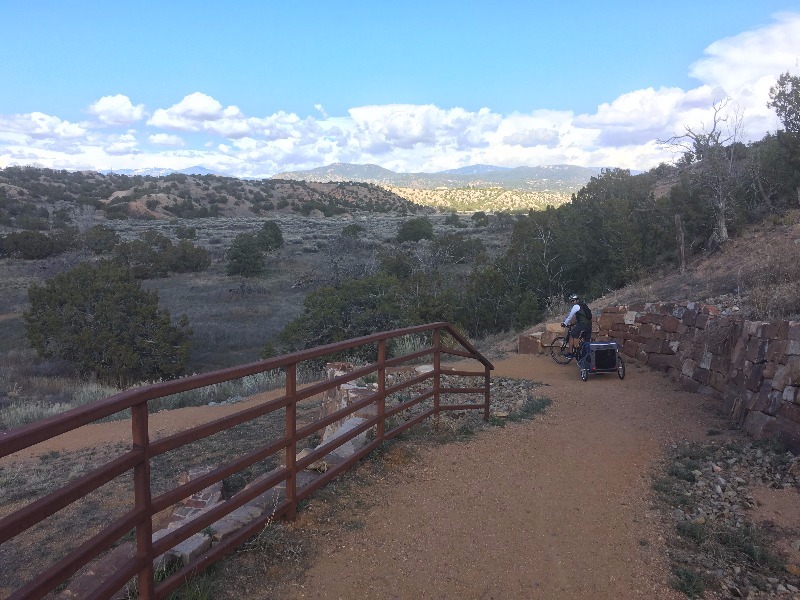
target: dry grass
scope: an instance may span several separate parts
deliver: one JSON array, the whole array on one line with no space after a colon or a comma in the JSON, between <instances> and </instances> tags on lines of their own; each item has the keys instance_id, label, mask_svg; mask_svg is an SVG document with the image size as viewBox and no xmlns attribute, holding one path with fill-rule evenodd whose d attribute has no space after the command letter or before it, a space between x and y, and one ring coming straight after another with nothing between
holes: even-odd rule
<instances>
[{"instance_id":1,"label":"dry grass","mask_svg":"<svg viewBox=\"0 0 800 600\"><path fill-rule=\"evenodd\" d=\"M108 221L126 241L137 238L146 231L153 230L177 240L177 229L188 225L196 229L196 244L207 249L215 259L207 272L174 275L168 278L144 281L143 287L158 292L160 305L175 318L185 314L194 333L188 372L204 372L257 361L260 352L286 324L301 313L305 296L318 287L370 272L376 268L378 248L394 237L400 224L409 218L393 214L313 219L290 215L272 215L282 229L285 246L269 256L267 272L263 277L248 279L230 277L225 273L224 248L242 231L255 231L263 225L263 219L251 217L164 221ZM81 252L38 261L0 259L0 280L4 281L0 294L0 428L14 427L111 394L116 390L78 379L75 372L64 362L39 359L30 348L26 338L22 314L27 307L27 291L30 285L41 282L81 261L96 258ZM467 233L480 237L493 254L501 252L508 232L471 228ZM173 398L162 403L166 408L227 399L243 392L232 390L214 390L206 399ZM445 223L446 215L430 215L437 234L462 231ZM342 230L353 223L364 227L357 239L342 237Z\"/></svg>"},{"instance_id":2,"label":"dry grass","mask_svg":"<svg viewBox=\"0 0 800 600\"><path fill-rule=\"evenodd\" d=\"M133 502L131 476L122 476L56 514L37 526L3 544L0 550L0 587L15 587L41 572L43 565L47 566L81 543L131 506ZM285 417L284 411L277 411L154 458L151 462L151 484L154 496L176 486L178 474L194 467L224 464L284 435ZM0 515L6 514L62 486L119 455L125 448L124 443L113 447L91 449L75 452L52 452L35 459L0 466ZM275 467L280 459L280 454L261 461L223 481L224 496L228 497L240 490L251 480ZM317 404L308 402L298 406L298 418L302 424L316 417ZM156 519L163 527L169 514L164 514Z\"/></svg>"},{"instance_id":3,"label":"dry grass","mask_svg":"<svg viewBox=\"0 0 800 600\"><path fill-rule=\"evenodd\" d=\"M778 319L800 314L800 255L794 247L786 248L768 248L763 251L760 267L748 273L741 279L750 303L755 314L763 319L770 320Z\"/></svg>"}]
</instances>

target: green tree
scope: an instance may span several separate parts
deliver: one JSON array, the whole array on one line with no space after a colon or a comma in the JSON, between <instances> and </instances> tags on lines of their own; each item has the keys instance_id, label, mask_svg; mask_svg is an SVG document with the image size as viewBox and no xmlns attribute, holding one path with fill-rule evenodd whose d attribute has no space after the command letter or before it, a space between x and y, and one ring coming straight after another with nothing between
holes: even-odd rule
<instances>
[{"instance_id":1,"label":"green tree","mask_svg":"<svg viewBox=\"0 0 800 600\"><path fill-rule=\"evenodd\" d=\"M111 228L101 225L96 225L87 230L84 234L84 246L89 250L95 254L102 254L111 251L120 240L119 235Z\"/></svg>"},{"instance_id":2,"label":"green tree","mask_svg":"<svg viewBox=\"0 0 800 600\"><path fill-rule=\"evenodd\" d=\"M686 150L689 164L693 156L696 163L692 165L686 165L683 169L692 169L695 176L695 186L699 194L712 206L714 214L714 230L709 242L712 247L727 242L729 238L728 225L731 204L743 181L743 168L744 148L739 141L741 135L742 117L737 113L725 114L729 98L712 105L713 114L710 124L698 130L685 126L685 134L671 138L668 142L679 148Z\"/></svg>"},{"instance_id":3,"label":"green tree","mask_svg":"<svg viewBox=\"0 0 800 600\"><path fill-rule=\"evenodd\" d=\"M775 86L772 86L769 93L770 101L767 106L774 109L779 118L783 124L786 131L793 133L800 133L800 76L792 76L788 72L781 74Z\"/></svg>"},{"instance_id":4,"label":"green tree","mask_svg":"<svg viewBox=\"0 0 800 600\"><path fill-rule=\"evenodd\" d=\"M167 252L167 260L169 271L174 273L197 272L206 270L211 265L211 259L208 251L191 243L185 239L181 239L177 245L171 246Z\"/></svg>"},{"instance_id":5,"label":"green tree","mask_svg":"<svg viewBox=\"0 0 800 600\"><path fill-rule=\"evenodd\" d=\"M227 270L227 275L237 275L245 277L254 277L264 274L266 267L266 263L262 245L257 234L249 233L242 233L235 237L227 254L228 261Z\"/></svg>"},{"instance_id":6,"label":"green tree","mask_svg":"<svg viewBox=\"0 0 800 600\"><path fill-rule=\"evenodd\" d=\"M23 231L21 232L13 232L0 239L0 255L18 257L29 260L42 259L57 253L57 250L52 239L48 236L42 233L34 231Z\"/></svg>"},{"instance_id":7,"label":"green tree","mask_svg":"<svg viewBox=\"0 0 800 600\"><path fill-rule=\"evenodd\" d=\"M267 252L271 252L283 246L284 242L281 230L276 221L269 220L264 222L263 227L257 232L257 237L262 249Z\"/></svg>"},{"instance_id":8,"label":"green tree","mask_svg":"<svg viewBox=\"0 0 800 600\"><path fill-rule=\"evenodd\" d=\"M172 246L171 240L156 232L148 231L140 239L119 243L114 250L114 260L124 267L130 270L137 279L146 279L166 277L169 271L168 253Z\"/></svg>"},{"instance_id":9,"label":"green tree","mask_svg":"<svg viewBox=\"0 0 800 600\"><path fill-rule=\"evenodd\" d=\"M343 280L339 286L327 286L311 292L304 301L304 313L286 326L279 336L279 340L291 349L302 349L335 342L418 323L416 314L409 307L399 280L382 272L365 278ZM373 360L374 348L366 351Z\"/></svg>"},{"instance_id":10,"label":"green tree","mask_svg":"<svg viewBox=\"0 0 800 600\"><path fill-rule=\"evenodd\" d=\"M363 226L357 223L351 223L343 228L340 236L351 238L358 238L366 230Z\"/></svg>"},{"instance_id":11,"label":"green tree","mask_svg":"<svg viewBox=\"0 0 800 600\"><path fill-rule=\"evenodd\" d=\"M175 230L176 238L181 239L191 240L196 239L197 235L196 228L179 225Z\"/></svg>"},{"instance_id":12,"label":"green tree","mask_svg":"<svg viewBox=\"0 0 800 600\"><path fill-rule=\"evenodd\" d=\"M143 291L130 271L107 260L95 266L84 264L50 279L43 285L34 285L29 288L30 309L24 313L28 339L40 356L61 358L75 363L85 375L95 375L100 380L124 387L134 382L175 377L182 373L188 360L190 331L185 316L176 324L172 323L168 312L158 310L158 298L155 292Z\"/></svg>"},{"instance_id":13,"label":"green tree","mask_svg":"<svg viewBox=\"0 0 800 600\"><path fill-rule=\"evenodd\" d=\"M473 213L471 218L473 221L475 227L485 227L489 225L489 221L488 217L484 211L478 211Z\"/></svg>"},{"instance_id":14,"label":"green tree","mask_svg":"<svg viewBox=\"0 0 800 600\"><path fill-rule=\"evenodd\" d=\"M398 242L410 241L417 242L423 239L434 239L434 234L432 224L428 218L424 217L417 217L404 222L400 227L396 238Z\"/></svg>"},{"instance_id":15,"label":"green tree","mask_svg":"<svg viewBox=\"0 0 800 600\"><path fill-rule=\"evenodd\" d=\"M451 225L458 228L463 228L467 226L461 221L459 216L457 212L453 211L448 214L448 215L444 220L444 224Z\"/></svg>"}]
</instances>

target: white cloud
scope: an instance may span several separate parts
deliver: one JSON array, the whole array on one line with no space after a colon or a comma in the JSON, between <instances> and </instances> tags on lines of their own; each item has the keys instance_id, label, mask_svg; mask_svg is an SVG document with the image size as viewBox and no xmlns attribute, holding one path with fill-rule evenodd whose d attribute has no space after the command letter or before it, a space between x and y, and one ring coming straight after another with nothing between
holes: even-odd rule
<instances>
[{"instance_id":1,"label":"white cloud","mask_svg":"<svg viewBox=\"0 0 800 600\"><path fill-rule=\"evenodd\" d=\"M769 25L716 41L708 46L704 52L706 56L691 65L689 73L707 85L722 89L735 98L743 91L752 89L765 75L772 79L772 85L781 72L795 68L800 57L800 14L783 13L776 16L776 22Z\"/></svg>"},{"instance_id":2,"label":"white cloud","mask_svg":"<svg viewBox=\"0 0 800 600\"><path fill-rule=\"evenodd\" d=\"M188 131L200 131L203 127L203 123L209 121L215 121L225 117L230 118L239 113L238 108L234 107L223 108L217 100L203 93L195 92L185 97L178 103L167 109L157 109L146 124L156 127Z\"/></svg>"},{"instance_id":3,"label":"white cloud","mask_svg":"<svg viewBox=\"0 0 800 600\"><path fill-rule=\"evenodd\" d=\"M322 104L316 103L318 104L314 104L314 108L321 114L324 119L328 119L329 117L328 113L327 113Z\"/></svg>"},{"instance_id":4,"label":"white cloud","mask_svg":"<svg viewBox=\"0 0 800 600\"><path fill-rule=\"evenodd\" d=\"M113 137L106 145L104 149L107 154L114 156L130 154L136 152L138 144L136 137L132 132Z\"/></svg>"},{"instance_id":5,"label":"white cloud","mask_svg":"<svg viewBox=\"0 0 800 600\"><path fill-rule=\"evenodd\" d=\"M701 58L686 68L698 83L693 89L656 86L633 90L599 104L594 112L577 115L569 111L537 110L526 113L499 114L486 107L474 112L460 107L441 107L431 104L396 104L356 106L343 115L331 116L321 104L314 104L314 114L305 117L286 110L267 115L245 115L236 105L226 106L206 93L194 92L170 107L156 109L146 121L148 149L139 148L136 132L125 130L129 124L148 118L145 109L122 94L102 97L88 108L96 123L74 123L41 113L0 116L0 162L33 156L38 162L54 166L83 162L96 168L132 168L154 166L177 168L200 164L236 175L262 176L285 170L309 168L332 162L376 163L400 171L437 170L478 163L508 166L568 163L591 166L618 166L642 170L672 157L668 151L655 142L683 132L685 126L701 127L710 121L712 103L730 97L729 108L743 114L746 137L756 140L779 125L775 114L766 107L769 89L781 72L796 70L800 49L800 14L778 14L772 23L710 44ZM102 136L97 124L105 125Z\"/></svg>"},{"instance_id":6,"label":"white cloud","mask_svg":"<svg viewBox=\"0 0 800 600\"><path fill-rule=\"evenodd\" d=\"M17 115L6 118L0 117L0 131L22 134L37 139L76 139L85 135L88 131L84 125L73 123L39 112Z\"/></svg>"},{"instance_id":7,"label":"white cloud","mask_svg":"<svg viewBox=\"0 0 800 600\"><path fill-rule=\"evenodd\" d=\"M388 105L356 107L348 110L355 128L353 137L365 152L380 155L395 149L410 150L418 146L454 147L462 149L477 147L487 144L487 135L494 133L502 120L502 116L491 112L488 108L483 108L477 112L470 112L461 108L443 109L433 105L419 105L395 104Z\"/></svg>"},{"instance_id":8,"label":"white cloud","mask_svg":"<svg viewBox=\"0 0 800 600\"><path fill-rule=\"evenodd\" d=\"M96 116L103 123L109 125L128 125L144 118L145 114L145 108L143 104L134 106L128 97L121 94L110 96L105 96L101 98L96 102L89 106L88 112Z\"/></svg>"},{"instance_id":9,"label":"white cloud","mask_svg":"<svg viewBox=\"0 0 800 600\"><path fill-rule=\"evenodd\" d=\"M151 144L159 146L184 146L185 144L184 140L179 136L170 134L160 133L148 136L148 140Z\"/></svg>"}]
</instances>

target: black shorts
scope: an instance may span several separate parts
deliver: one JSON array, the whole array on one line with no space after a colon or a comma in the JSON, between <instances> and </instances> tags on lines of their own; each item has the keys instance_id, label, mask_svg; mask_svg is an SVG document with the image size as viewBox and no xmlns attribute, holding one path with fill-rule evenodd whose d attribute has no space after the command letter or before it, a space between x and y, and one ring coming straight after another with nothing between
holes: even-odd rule
<instances>
[{"instance_id":1,"label":"black shorts","mask_svg":"<svg viewBox=\"0 0 800 600\"><path fill-rule=\"evenodd\" d=\"M582 324L577 324L571 329L570 334L570 339L577 339L581 337L581 335L585 335L587 339L591 336L591 323L586 323Z\"/></svg>"}]
</instances>

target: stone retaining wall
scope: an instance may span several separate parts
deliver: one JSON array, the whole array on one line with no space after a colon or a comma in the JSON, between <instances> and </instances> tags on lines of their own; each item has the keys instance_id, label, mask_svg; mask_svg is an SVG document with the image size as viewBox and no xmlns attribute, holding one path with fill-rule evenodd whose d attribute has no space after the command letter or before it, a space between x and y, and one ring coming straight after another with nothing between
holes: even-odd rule
<instances>
[{"instance_id":1,"label":"stone retaining wall","mask_svg":"<svg viewBox=\"0 0 800 600\"><path fill-rule=\"evenodd\" d=\"M733 417L751 435L757 438L777 437L784 441L794 453L800 450L800 322L789 321L771 322L748 321L740 317L723 314L714 306L691 302L605 307L599 318L599 331L595 337L599 340L616 340L620 345L624 354L670 375L688 390L721 398Z\"/></svg>"}]
</instances>

